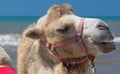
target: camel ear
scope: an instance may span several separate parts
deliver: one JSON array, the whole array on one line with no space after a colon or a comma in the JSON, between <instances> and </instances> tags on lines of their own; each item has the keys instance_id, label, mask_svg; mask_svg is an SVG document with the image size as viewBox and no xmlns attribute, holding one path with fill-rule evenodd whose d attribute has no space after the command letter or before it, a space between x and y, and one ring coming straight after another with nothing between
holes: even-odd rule
<instances>
[{"instance_id":1,"label":"camel ear","mask_svg":"<svg viewBox=\"0 0 120 74\"><path fill-rule=\"evenodd\" d=\"M39 28L34 27L30 27L28 28L23 32L23 36L28 38L35 39L40 39L41 33Z\"/></svg>"}]
</instances>

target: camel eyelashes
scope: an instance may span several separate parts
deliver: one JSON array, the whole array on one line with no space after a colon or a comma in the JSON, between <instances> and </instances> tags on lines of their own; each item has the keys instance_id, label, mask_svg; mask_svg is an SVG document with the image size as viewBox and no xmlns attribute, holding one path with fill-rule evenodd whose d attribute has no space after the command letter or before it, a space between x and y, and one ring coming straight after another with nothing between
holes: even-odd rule
<instances>
[{"instance_id":1,"label":"camel eyelashes","mask_svg":"<svg viewBox=\"0 0 120 74\"><path fill-rule=\"evenodd\" d=\"M55 30L60 33L64 33L69 32L67 31L71 28L68 26L65 26L63 27Z\"/></svg>"},{"instance_id":2,"label":"camel eyelashes","mask_svg":"<svg viewBox=\"0 0 120 74\"><path fill-rule=\"evenodd\" d=\"M107 26L103 25L97 25L97 27L101 30L109 30L109 28Z\"/></svg>"}]
</instances>

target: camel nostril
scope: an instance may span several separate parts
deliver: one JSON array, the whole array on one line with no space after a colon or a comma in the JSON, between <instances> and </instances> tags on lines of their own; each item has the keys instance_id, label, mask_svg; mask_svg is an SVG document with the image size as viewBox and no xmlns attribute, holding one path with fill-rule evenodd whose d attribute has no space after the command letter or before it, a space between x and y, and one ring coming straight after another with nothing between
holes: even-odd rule
<instances>
[{"instance_id":1,"label":"camel nostril","mask_svg":"<svg viewBox=\"0 0 120 74\"><path fill-rule=\"evenodd\" d=\"M67 31L71 28L68 26L63 27L55 30L60 33L64 33L69 32Z\"/></svg>"},{"instance_id":2,"label":"camel nostril","mask_svg":"<svg viewBox=\"0 0 120 74\"><path fill-rule=\"evenodd\" d=\"M107 26L103 25L98 25L97 27L101 30L109 30L109 28Z\"/></svg>"}]
</instances>

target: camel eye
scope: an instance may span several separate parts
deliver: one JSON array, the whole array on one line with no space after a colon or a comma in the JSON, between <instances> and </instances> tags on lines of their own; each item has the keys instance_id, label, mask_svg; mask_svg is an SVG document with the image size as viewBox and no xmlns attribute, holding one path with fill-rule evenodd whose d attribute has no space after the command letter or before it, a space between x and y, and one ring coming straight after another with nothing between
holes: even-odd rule
<instances>
[{"instance_id":1,"label":"camel eye","mask_svg":"<svg viewBox=\"0 0 120 74\"><path fill-rule=\"evenodd\" d=\"M57 32L62 33L67 33L70 28L69 26L65 26L63 27L62 27L58 29L56 29Z\"/></svg>"},{"instance_id":2,"label":"camel eye","mask_svg":"<svg viewBox=\"0 0 120 74\"><path fill-rule=\"evenodd\" d=\"M109 28L107 26L103 25L97 25L97 27L101 30L109 30Z\"/></svg>"}]
</instances>

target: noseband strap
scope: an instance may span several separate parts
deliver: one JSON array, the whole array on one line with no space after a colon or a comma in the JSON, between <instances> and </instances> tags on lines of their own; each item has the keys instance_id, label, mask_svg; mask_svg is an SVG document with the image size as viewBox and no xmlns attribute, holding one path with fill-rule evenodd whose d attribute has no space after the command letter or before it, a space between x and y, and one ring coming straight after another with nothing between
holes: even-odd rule
<instances>
[{"instance_id":1,"label":"noseband strap","mask_svg":"<svg viewBox=\"0 0 120 74\"><path fill-rule=\"evenodd\" d=\"M85 61L94 59L96 57L88 55L87 50L85 46L83 41L82 40L82 34L84 22L85 19L83 17L80 22L76 36L64 41L53 44L51 44L45 41L41 40L40 39L40 43L41 43L47 47L48 48L49 48L52 53L57 57L58 57L59 60L65 63L67 62L68 63L65 58L61 57L57 51L56 50L57 47L65 46L65 45L75 42L77 42L82 50L82 51L85 55L85 58L82 59L78 61L74 61L74 64L79 64L85 62Z\"/></svg>"}]
</instances>

